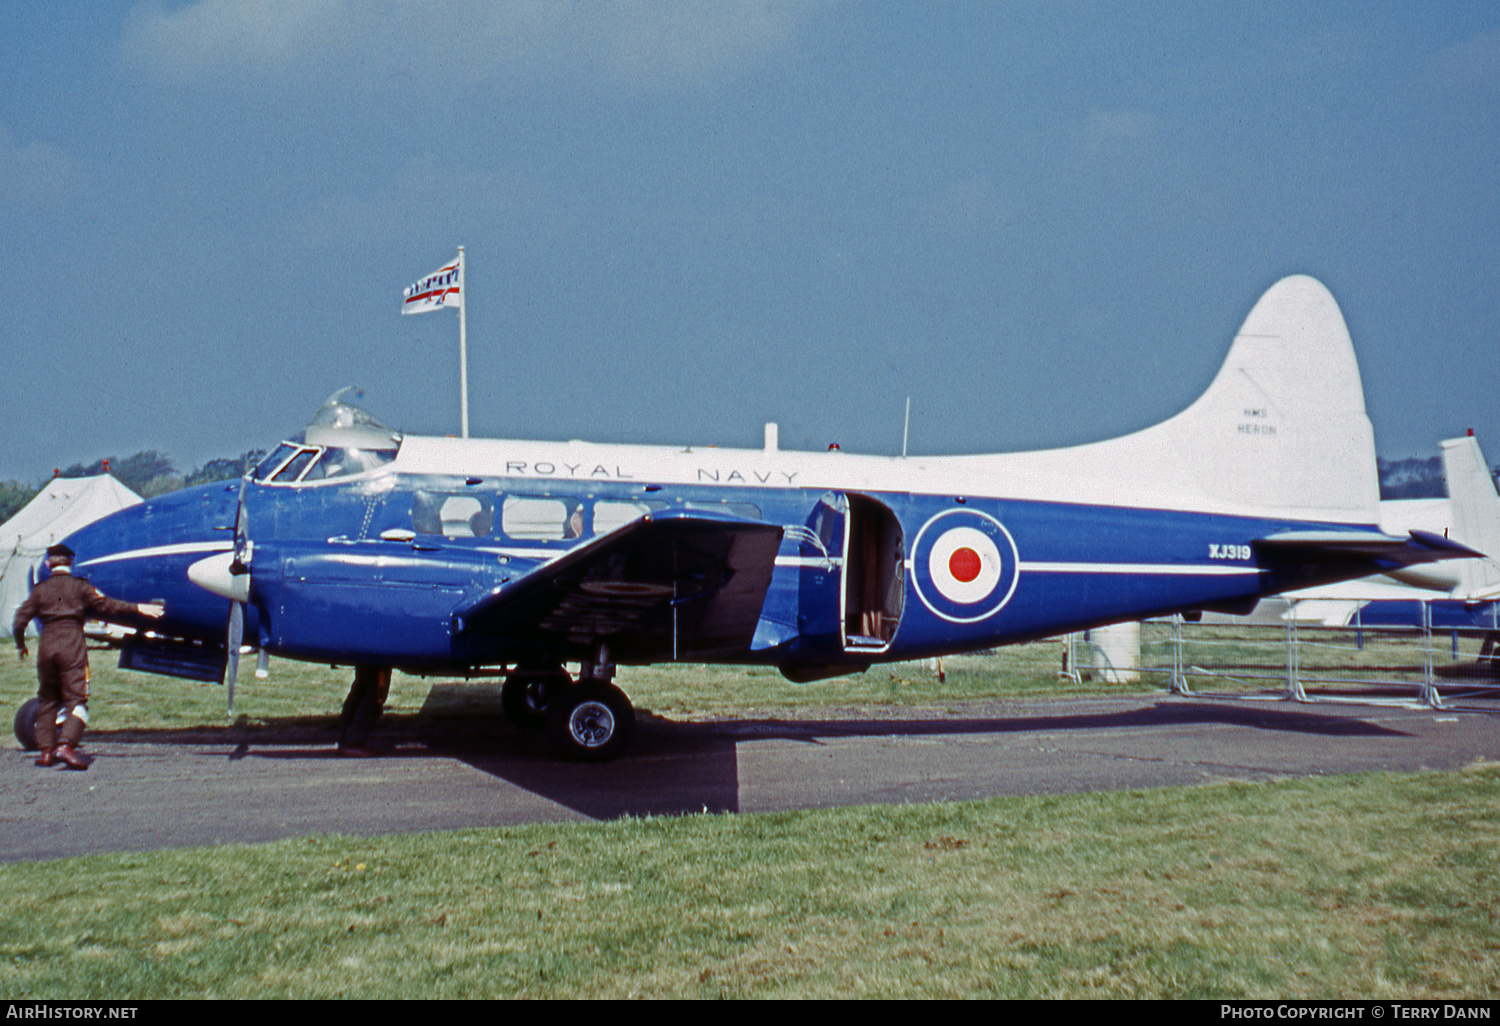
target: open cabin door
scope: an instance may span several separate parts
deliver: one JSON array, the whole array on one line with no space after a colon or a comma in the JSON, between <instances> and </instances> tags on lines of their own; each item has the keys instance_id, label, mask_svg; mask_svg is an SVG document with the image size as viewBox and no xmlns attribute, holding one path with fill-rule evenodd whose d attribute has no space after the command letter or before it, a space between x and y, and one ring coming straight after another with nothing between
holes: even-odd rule
<instances>
[{"instance_id":1,"label":"open cabin door","mask_svg":"<svg viewBox=\"0 0 1500 1026\"><path fill-rule=\"evenodd\" d=\"M902 615L905 585L903 532L895 514L881 502L863 495L846 493L847 514L842 563L841 615L843 648L849 652L879 653L890 647Z\"/></svg>"}]
</instances>

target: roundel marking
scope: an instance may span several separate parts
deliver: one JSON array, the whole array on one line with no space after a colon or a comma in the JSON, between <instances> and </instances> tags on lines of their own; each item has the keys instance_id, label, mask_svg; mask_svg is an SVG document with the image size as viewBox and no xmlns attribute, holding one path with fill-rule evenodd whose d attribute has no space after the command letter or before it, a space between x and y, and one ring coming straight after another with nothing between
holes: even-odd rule
<instances>
[{"instance_id":1,"label":"roundel marking","mask_svg":"<svg viewBox=\"0 0 1500 1026\"><path fill-rule=\"evenodd\" d=\"M953 602L968 605L984 600L992 594L1001 577L1002 561L998 547L992 539L978 529L968 526L954 526L947 529L937 536L928 559L929 574L938 592Z\"/></svg>"},{"instance_id":2,"label":"roundel marking","mask_svg":"<svg viewBox=\"0 0 1500 1026\"><path fill-rule=\"evenodd\" d=\"M930 519L919 532L913 548L913 580L918 597L931 611L950 622L969 623L980 621L994 614L1008 602L1018 582L1017 555L1013 539L997 519L976 510L949 510Z\"/></svg>"},{"instance_id":3,"label":"roundel marking","mask_svg":"<svg viewBox=\"0 0 1500 1026\"><path fill-rule=\"evenodd\" d=\"M949 572L955 580L965 583L972 582L978 577L983 567L983 562L981 558L972 548L963 547L956 550L949 560Z\"/></svg>"}]
</instances>

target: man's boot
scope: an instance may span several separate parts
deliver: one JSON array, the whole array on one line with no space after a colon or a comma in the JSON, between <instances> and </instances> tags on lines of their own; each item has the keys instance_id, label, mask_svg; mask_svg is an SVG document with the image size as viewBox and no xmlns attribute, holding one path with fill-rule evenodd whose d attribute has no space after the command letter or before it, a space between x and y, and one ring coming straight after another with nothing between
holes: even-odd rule
<instances>
[{"instance_id":1,"label":"man's boot","mask_svg":"<svg viewBox=\"0 0 1500 1026\"><path fill-rule=\"evenodd\" d=\"M56 761L54 748L50 747L41 748L40 754L35 758L35 765L39 767L50 767L54 765Z\"/></svg>"},{"instance_id":2,"label":"man's boot","mask_svg":"<svg viewBox=\"0 0 1500 1026\"><path fill-rule=\"evenodd\" d=\"M86 770L90 764L90 760L76 752L72 745L63 742L57 746L53 753L56 760L70 769L77 770Z\"/></svg>"}]
</instances>

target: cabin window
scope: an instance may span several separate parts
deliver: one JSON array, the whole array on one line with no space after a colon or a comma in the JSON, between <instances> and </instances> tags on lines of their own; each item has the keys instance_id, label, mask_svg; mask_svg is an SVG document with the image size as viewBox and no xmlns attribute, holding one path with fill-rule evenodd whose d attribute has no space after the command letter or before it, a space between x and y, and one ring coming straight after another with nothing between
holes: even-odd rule
<instances>
[{"instance_id":1,"label":"cabin window","mask_svg":"<svg viewBox=\"0 0 1500 1026\"><path fill-rule=\"evenodd\" d=\"M454 494L419 491L413 496L412 517L413 530L420 534L439 535L449 538L475 538L488 536L493 530L494 522L493 502L489 496L472 494Z\"/></svg>"},{"instance_id":2,"label":"cabin window","mask_svg":"<svg viewBox=\"0 0 1500 1026\"><path fill-rule=\"evenodd\" d=\"M659 500L621 501L613 500L597 501L593 508L593 532L597 535L608 533L651 513L667 508L669 503Z\"/></svg>"},{"instance_id":3,"label":"cabin window","mask_svg":"<svg viewBox=\"0 0 1500 1026\"><path fill-rule=\"evenodd\" d=\"M725 501L687 501L682 504L687 509L717 512L729 514L743 518L759 520L763 518L761 510L757 505L747 502Z\"/></svg>"},{"instance_id":4,"label":"cabin window","mask_svg":"<svg viewBox=\"0 0 1500 1026\"><path fill-rule=\"evenodd\" d=\"M568 540L581 537L585 529L583 507L579 501L566 498L542 496L506 495L502 506L501 527L504 534L516 540L541 541Z\"/></svg>"}]
</instances>

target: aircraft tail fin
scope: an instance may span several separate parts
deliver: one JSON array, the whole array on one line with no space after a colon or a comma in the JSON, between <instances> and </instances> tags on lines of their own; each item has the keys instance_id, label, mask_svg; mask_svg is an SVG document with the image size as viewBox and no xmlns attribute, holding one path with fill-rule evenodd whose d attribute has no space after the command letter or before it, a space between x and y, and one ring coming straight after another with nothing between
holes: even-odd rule
<instances>
[{"instance_id":1,"label":"aircraft tail fin","mask_svg":"<svg viewBox=\"0 0 1500 1026\"><path fill-rule=\"evenodd\" d=\"M1379 490L1372 428L1365 411L1362 384L1347 326L1332 294L1316 279L1298 274L1275 283L1254 306L1236 336L1222 366L1204 393L1183 412L1150 428L1112 440L1016 459L995 469L1021 476L1034 471L1052 495L1065 494L1083 502L1120 502L1168 508L1370 525L1378 522Z\"/></svg>"},{"instance_id":2,"label":"aircraft tail fin","mask_svg":"<svg viewBox=\"0 0 1500 1026\"><path fill-rule=\"evenodd\" d=\"M1452 539L1483 553L1487 558L1466 560L1454 566L1460 573L1460 595L1467 597L1500 598L1500 497L1476 439L1469 436L1442 441L1440 447L1449 494Z\"/></svg>"},{"instance_id":3,"label":"aircraft tail fin","mask_svg":"<svg viewBox=\"0 0 1500 1026\"><path fill-rule=\"evenodd\" d=\"M1193 471L1198 487L1211 496L1239 505L1270 508L1312 518L1376 522L1379 498L1373 431L1366 414L1361 379L1348 329L1334 298L1320 282L1304 275L1279 280L1252 308L1209 388L1186 410L1158 427Z\"/></svg>"}]
</instances>

